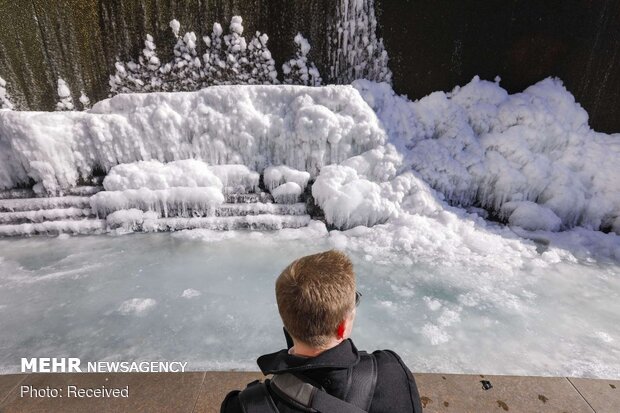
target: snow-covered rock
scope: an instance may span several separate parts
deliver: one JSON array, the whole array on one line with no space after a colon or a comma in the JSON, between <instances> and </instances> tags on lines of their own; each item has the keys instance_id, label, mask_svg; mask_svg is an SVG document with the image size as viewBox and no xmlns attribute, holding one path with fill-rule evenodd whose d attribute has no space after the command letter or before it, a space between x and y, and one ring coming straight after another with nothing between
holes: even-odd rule
<instances>
[{"instance_id":1,"label":"snow-covered rock","mask_svg":"<svg viewBox=\"0 0 620 413\"><path fill-rule=\"evenodd\" d=\"M210 171L222 182L225 192L254 192L259 186L260 175L256 172L250 170L246 165L235 164L237 165L215 165L209 167Z\"/></svg>"},{"instance_id":2,"label":"snow-covered rock","mask_svg":"<svg viewBox=\"0 0 620 413\"><path fill-rule=\"evenodd\" d=\"M292 182L288 182L279 186L270 192L274 198L275 202L282 204L293 204L297 202L303 191L299 184Z\"/></svg>"},{"instance_id":3,"label":"snow-covered rock","mask_svg":"<svg viewBox=\"0 0 620 413\"><path fill-rule=\"evenodd\" d=\"M305 171L300 171L281 164L280 166L270 166L264 170L264 184L267 189L271 191L277 187L285 183L294 182L304 191L310 179L310 174Z\"/></svg>"},{"instance_id":4,"label":"snow-covered rock","mask_svg":"<svg viewBox=\"0 0 620 413\"><path fill-rule=\"evenodd\" d=\"M319 176L312 187L312 194L316 202L324 211L326 220L337 227L346 229L361 225L370 226L387 221L390 216L396 211L395 205L383 196L381 186L376 183L360 177L352 167L337 165L331 165L323 168Z\"/></svg>"},{"instance_id":5,"label":"snow-covered rock","mask_svg":"<svg viewBox=\"0 0 620 413\"><path fill-rule=\"evenodd\" d=\"M104 188L108 191L116 191L145 188L152 189L165 189L173 187L214 187L221 190L223 186L222 182L219 178L209 167L205 162L190 159L165 163L157 161L142 161L114 166L103 181Z\"/></svg>"},{"instance_id":6,"label":"snow-covered rock","mask_svg":"<svg viewBox=\"0 0 620 413\"><path fill-rule=\"evenodd\" d=\"M550 231L557 231L561 228L562 222L560 218L550 209L530 201L520 201L518 202L508 202L502 205L501 211L504 216L508 216L508 223L513 226L518 226L526 230L533 231L539 230Z\"/></svg>"}]
</instances>

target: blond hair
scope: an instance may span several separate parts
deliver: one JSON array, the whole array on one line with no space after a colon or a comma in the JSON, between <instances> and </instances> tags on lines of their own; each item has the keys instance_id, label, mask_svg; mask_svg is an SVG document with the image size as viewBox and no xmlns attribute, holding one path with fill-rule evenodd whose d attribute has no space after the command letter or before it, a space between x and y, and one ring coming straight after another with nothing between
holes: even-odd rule
<instances>
[{"instance_id":1,"label":"blond hair","mask_svg":"<svg viewBox=\"0 0 620 413\"><path fill-rule=\"evenodd\" d=\"M280 315L287 330L294 338L308 345L318 348L324 347L335 334L340 323L348 316L355 306L355 276L351 260L341 251L331 250L325 252L307 256L297 259L284 269L276 281L276 298Z\"/></svg>"}]
</instances>

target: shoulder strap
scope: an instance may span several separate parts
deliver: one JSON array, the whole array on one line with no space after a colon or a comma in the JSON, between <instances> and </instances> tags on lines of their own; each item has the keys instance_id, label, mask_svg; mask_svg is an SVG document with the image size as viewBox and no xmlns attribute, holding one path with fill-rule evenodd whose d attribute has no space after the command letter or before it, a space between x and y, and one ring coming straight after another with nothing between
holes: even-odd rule
<instances>
[{"instance_id":1,"label":"shoulder strap","mask_svg":"<svg viewBox=\"0 0 620 413\"><path fill-rule=\"evenodd\" d=\"M245 390L239 393L239 399L243 412L244 413L278 413L278 410L273 401L265 384L257 380L247 385Z\"/></svg>"},{"instance_id":2,"label":"shoulder strap","mask_svg":"<svg viewBox=\"0 0 620 413\"><path fill-rule=\"evenodd\" d=\"M279 374L274 375L270 382L270 386L277 394L285 400L291 401L303 409L325 413L366 413L366 411L352 404L338 398L304 381L290 373Z\"/></svg>"},{"instance_id":3,"label":"shoulder strap","mask_svg":"<svg viewBox=\"0 0 620 413\"><path fill-rule=\"evenodd\" d=\"M360 352L360 360L358 364L353 367L351 375L349 388L344 400L368 412L370 408L374 394L377 380L377 363L374 355L364 352Z\"/></svg>"}]
</instances>

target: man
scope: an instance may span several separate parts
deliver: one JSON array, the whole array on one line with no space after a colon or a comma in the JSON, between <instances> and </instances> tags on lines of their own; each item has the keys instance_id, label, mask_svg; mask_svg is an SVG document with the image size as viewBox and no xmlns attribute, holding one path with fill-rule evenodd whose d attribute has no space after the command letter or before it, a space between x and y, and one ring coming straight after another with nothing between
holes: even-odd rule
<instances>
[{"instance_id":1,"label":"man","mask_svg":"<svg viewBox=\"0 0 620 413\"><path fill-rule=\"evenodd\" d=\"M264 375L274 375L270 381L250 383L244 391L234 391L228 394L221 406L221 413L315 412L330 413L384 413L422 413L417 387L413 376L397 354L389 350L375 351L372 355L357 350L350 338L360 294L356 291L355 277L351 260L342 252L333 250L297 259L284 270L276 281L276 299L287 337L288 349L259 357L258 364Z\"/></svg>"}]
</instances>

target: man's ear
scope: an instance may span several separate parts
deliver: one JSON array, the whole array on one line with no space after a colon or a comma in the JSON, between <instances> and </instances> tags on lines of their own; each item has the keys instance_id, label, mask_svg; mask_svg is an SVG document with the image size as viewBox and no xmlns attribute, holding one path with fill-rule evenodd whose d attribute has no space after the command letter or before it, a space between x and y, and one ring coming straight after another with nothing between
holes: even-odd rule
<instances>
[{"instance_id":1,"label":"man's ear","mask_svg":"<svg viewBox=\"0 0 620 413\"><path fill-rule=\"evenodd\" d=\"M337 330L337 338L340 340L344 339L344 337L346 330L346 320L344 320L338 325Z\"/></svg>"}]
</instances>

